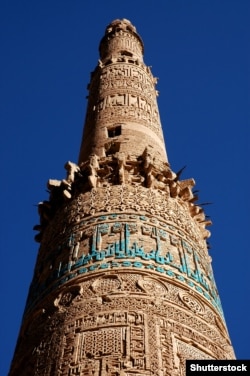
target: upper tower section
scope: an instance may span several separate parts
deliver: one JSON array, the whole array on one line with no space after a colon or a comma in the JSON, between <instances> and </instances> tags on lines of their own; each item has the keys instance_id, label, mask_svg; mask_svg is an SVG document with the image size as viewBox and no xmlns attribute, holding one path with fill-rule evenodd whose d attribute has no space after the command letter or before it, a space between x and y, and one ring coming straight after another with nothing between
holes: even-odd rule
<instances>
[{"instance_id":1,"label":"upper tower section","mask_svg":"<svg viewBox=\"0 0 250 376\"><path fill-rule=\"evenodd\" d=\"M156 98L158 93L155 88L157 80L143 61L143 55L144 49L142 40L135 28L127 19L113 21L107 28L99 46L100 59L97 67L91 75L91 80L88 86L89 91L87 112L85 121L83 137L79 157L79 164L86 161L92 153L100 157L108 157L117 153L122 153L128 156L139 157L146 150L155 158L163 162L167 162L167 158Z\"/></svg>"},{"instance_id":2,"label":"upper tower section","mask_svg":"<svg viewBox=\"0 0 250 376\"><path fill-rule=\"evenodd\" d=\"M136 28L126 19L113 21L106 29L105 35L100 43L99 49L100 57L104 65L109 60L113 58L119 58L122 56L127 56L136 59L142 63L143 59L144 46L141 38L136 31Z\"/></svg>"}]
</instances>

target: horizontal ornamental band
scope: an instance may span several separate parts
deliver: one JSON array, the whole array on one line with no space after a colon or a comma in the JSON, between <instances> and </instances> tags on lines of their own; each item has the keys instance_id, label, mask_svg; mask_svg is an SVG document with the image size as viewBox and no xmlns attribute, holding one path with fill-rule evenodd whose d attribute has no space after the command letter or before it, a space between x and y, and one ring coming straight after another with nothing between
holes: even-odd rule
<instances>
[{"instance_id":1,"label":"horizontal ornamental band","mask_svg":"<svg viewBox=\"0 0 250 376\"><path fill-rule=\"evenodd\" d=\"M86 221L74 227L74 232L68 235L67 241L60 245L52 252L54 259L50 275L43 281L32 286L30 301L36 300L41 294L45 294L73 279L86 274L108 269L121 268L129 268L152 271L160 273L168 278L173 278L191 287L200 293L213 304L216 309L222 314L222 310L211 267L204 261L203 252L196 249L194 244L185 239L186 235L176 227L163 224L167 227L145 223L146 217L133 215L127 222L124 215L123 220L118 220L117 215L110 213L109 220L104 216L93 218L90 222ZM51 263L51 259L43 260L44 268L48 268L46 264ZM63 255L68 254L67 261ZM43 273L42 268L39 273Z\"/></svg>"}]
</instances>

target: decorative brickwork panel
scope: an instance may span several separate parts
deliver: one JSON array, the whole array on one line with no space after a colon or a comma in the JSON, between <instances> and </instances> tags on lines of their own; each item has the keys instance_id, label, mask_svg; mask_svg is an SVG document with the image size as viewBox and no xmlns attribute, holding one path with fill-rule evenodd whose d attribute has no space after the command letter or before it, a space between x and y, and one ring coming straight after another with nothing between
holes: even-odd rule
<instances>
[{"instance_id":1,"label":"decorative brickwork panel","mask_svg":"<svg viewBox=\"0 0 250 376\"><path fill-rule=\"evenodd\" d=\"M186 374L186 360L191 359L199 360L199 359L203 360L208 359L213 359L212 357L208 355L205 351L202 351L196 347L193 346L180 340L176 340L175 342L176 350L176 370L177 368L180 376L185 376Z\"/></svg>"}]
</instances>

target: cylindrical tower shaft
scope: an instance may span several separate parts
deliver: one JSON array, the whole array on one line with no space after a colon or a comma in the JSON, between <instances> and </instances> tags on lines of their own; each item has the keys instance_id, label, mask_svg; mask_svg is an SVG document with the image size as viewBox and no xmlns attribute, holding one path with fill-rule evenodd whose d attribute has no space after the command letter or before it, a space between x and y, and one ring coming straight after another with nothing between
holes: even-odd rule
<instances>
[{"instance_id":1,"label":"cylindrical tower shaft","mask_svg":"<svg viewBox=\"0 0 250 376\"><path fill-rule=\"evenodd\" d=\"M180 176L171 170L167 160L156 101L155 80L142 60L143 44L134 27L128 20L116 20L107 27L105 35L100 44L100 61L91 78L89 89L89 100L84 132L78 165L71 162L66 162L67 177L61 181L51 179L48 183L50 194L49 200L39 203L40 224L34 227L38 232L35 239L41 243L17 345L9 376L185 376L185 359L229 359L235 357L226 327L218 293L213 276L206 240L210 233L206 228L209 223L202 208L195 204L197 197L192 191L194 179L180 180Z\"/></svg>"},{"instance_id":2,"label":"cylindrical tower shaft","mask_svg":"<svg viewBox=\"0 0 250 376\"><path fill-rule=\"evenodd\" d=\"M157 79L153 77L149 67L145 66L143 59L143 44L133 25L127 20L116 20L107 27L105 35L100 44L100 58L99 63L91 76L91 81L88 87L89 91L89 98L82 143L79 159L79 164L88 159L89 155L93 153L100 157L108 156L118 151L127 154L141 155L147 146L155 156L162 161L167 161L166 152L156 99L157 93L155 86Z\"/></svg>"}]
</instances>

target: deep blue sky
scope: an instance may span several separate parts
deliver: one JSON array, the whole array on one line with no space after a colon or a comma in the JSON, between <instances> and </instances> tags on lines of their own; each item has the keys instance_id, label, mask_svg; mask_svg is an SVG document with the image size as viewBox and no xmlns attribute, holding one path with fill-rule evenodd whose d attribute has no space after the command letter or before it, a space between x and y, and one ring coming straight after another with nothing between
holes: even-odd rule
<instances>
[{"instance_id":1,"label":"deep blue sky","mask_svg":"<svg viewBox=\"0 0 250 376\"><path fill-rule=\"evenodd\" d=\"M200 202L213 202L205 210L213 221L210 253L213 259L213 266L231 338L238 358L250 358L249 340L250 336L249 271L250 260L249 237L250 228L249 213L249 144L250 138L249 109L249 0L131 0L121 1L45 0L41 1L23 0L2 0L0 14L1 40L1 115L1 241L1 326L0 375L6 375L13 352L38 249L38 244L34 242L33 226L39 222L36 206L37 202L47 199L46 183L49 178L63 178L65 174L63 166L67 160L77 161L86 104L87 84L98 59L98 45L107 24L117 18L128 18L135 25L145 44L145 63L150 65L155 76L159 77L159 106L170 163L174 172L187 165L183 178L193 177L200 192Z\"/></svg>"}]
</instances>

